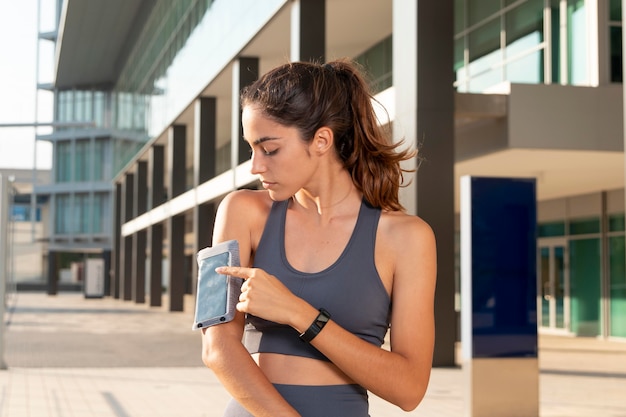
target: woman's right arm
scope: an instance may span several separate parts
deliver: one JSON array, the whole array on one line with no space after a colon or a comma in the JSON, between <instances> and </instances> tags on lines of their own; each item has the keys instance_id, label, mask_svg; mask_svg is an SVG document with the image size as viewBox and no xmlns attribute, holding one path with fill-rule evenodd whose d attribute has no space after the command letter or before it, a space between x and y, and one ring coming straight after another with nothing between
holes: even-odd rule
<instances>
[{"instance_id":1,"label":"woman's right arm","mask_svg":"<svg viewBox=\"0 0 626 417\"><path fill-rule=\"evenodd\" d=\"M202 358L205 365L212 370L229 393L254 416L273 417L281 416L294 417L300 416L281 396L254 361L242 343L243 331L245 319L243 313L237 312L233 321L209 327L202 330ZM213 244L229 240L236 239L239 243L241 266L250 266L253 249L264 226L267 210L263 210L264 201L261 193L250 191L238 191L228 195L219 206L216 217L213 236Z\"/></svg>"}]
</instances>

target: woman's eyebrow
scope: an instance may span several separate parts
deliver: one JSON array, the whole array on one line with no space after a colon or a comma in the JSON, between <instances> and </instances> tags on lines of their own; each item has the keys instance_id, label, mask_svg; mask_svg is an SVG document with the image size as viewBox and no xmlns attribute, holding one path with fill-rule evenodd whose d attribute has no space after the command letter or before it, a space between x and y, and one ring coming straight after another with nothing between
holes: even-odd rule
<instances>
[{"instance_id":1,"label":"woman's eyebrow","mask_svg":"<svg viewBox=\"0 0 626 417\"><path fill-rule=\"evenodd\" d=\"M262 137L260 138L255 140L252 144L254 145L258 145L262 143L267 141L279 139L276 137Z\"/></svg>"}]
</instances>

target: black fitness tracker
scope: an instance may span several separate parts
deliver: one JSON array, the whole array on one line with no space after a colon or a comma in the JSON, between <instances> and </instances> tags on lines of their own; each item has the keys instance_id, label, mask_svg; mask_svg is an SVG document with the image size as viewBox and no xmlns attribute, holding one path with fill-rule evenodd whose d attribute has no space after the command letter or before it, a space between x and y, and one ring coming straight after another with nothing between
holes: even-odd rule
<instances>
[{"instance_id":1,"label":"black fitness tracker","mask_svg":"<svg viewBox=\"0 0 626 417\"><path fill-rule=\"evenodd\" d=\"M327 323L331 317L330 313L321 307L319 310L319 314L307 330L303 333L298 336L303 341L308 343L315 338Z\"/></svg>"}]
</instances>

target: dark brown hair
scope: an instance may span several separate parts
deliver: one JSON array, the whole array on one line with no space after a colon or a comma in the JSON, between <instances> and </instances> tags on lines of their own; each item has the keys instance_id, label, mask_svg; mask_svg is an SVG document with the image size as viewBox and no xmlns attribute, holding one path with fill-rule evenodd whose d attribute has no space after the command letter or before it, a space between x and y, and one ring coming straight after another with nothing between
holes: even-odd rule
<instances>
[{"instance_id":1,"label":"dark brown hair","mask_svg":"<svg viewBox=\"0 0 626 417\"><path fill-rule=\"evenodd\" d=\"M258 105L267 117L283 125L297 128L303 140L309 142L320 127L327 126L333 131L336 152L350 174L355 185L372 206L394 211L403 209L398 197L398 192L403 180L403 172L409 171L400 167L401 161L413 158L417 152L410 150L398 150L399 143L393 144L388 129L380 125L375 113L372 102L373 98L363 72L354 62L347 60L336 60L323 65L306 62L294 62L277 67L243 90L241 98L242 105Z\"/></svg>"}]
</instances>

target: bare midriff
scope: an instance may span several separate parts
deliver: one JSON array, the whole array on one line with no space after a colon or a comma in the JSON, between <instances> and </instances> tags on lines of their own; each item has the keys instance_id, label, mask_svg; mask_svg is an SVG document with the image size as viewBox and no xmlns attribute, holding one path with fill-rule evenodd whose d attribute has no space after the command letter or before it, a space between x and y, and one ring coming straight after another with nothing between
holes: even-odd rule
<instances>
[{"instance_id":1,"label":"bare midriff","mask_svg":"<svg viewBox=\"0 0 626 417\"><path fill-rule=\"evenodd\" d=\"M354 384L351 379L330 362L309 358L273 353L254 353L252 357L264 373L270 382L277 384L300 385L331 385Z\"/></svg>"}]
</instances>

